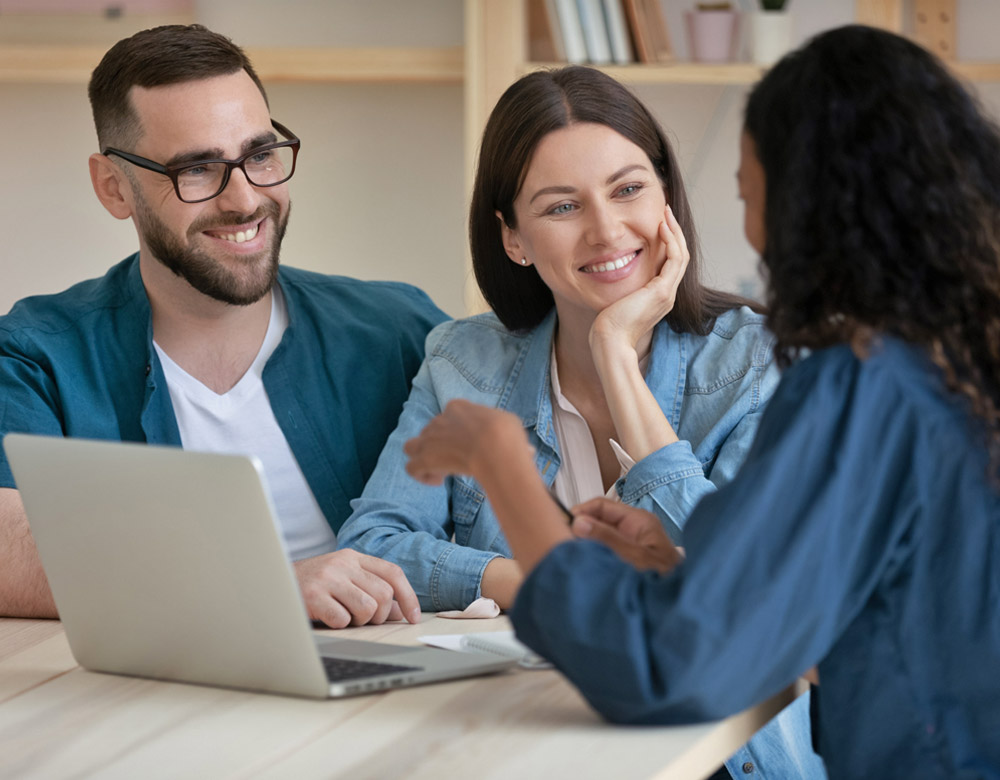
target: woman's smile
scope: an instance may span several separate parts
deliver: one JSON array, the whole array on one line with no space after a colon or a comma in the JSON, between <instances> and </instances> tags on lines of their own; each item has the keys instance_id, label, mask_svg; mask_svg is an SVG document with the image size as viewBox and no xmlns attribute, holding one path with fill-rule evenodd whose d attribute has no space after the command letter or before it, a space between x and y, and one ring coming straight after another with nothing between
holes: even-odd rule
<instances>
[{"instance_id":1,"label":"woman's smile","mask_svg":"<svg viewBox=\"0 0 1000 780\"><path fill-rule=\"evenodd\" d=\"M619 271L628 268L630 274L633 262L639 254L639 249L610 260L601 261L585 266L580 269L583 273L598 275L604 275L614 271Z\"/></svg>"}]
</instances>

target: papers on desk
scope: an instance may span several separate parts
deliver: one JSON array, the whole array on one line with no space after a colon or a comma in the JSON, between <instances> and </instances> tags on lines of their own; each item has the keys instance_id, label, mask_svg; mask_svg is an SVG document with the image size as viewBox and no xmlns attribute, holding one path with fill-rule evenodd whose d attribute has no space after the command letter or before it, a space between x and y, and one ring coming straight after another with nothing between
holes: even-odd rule
<instances>
[{"instance_id":1,"label":"papers on desk","mask_svg":"<svg viewBox=\"0 0 1000 780\"><path fill-rule=\"evenodd\" d=\"M509 658L516 658L520 667L528 669L549 669L553 665L532 651L525 645L516 639L513 631L500 631L498 632L483 632L463 634L449 634L427 635L418 637L419 641L431 646L459 652L486 652Z\"/></svg>"},{"instance_id":2,"label":"papers on desk","mask_svg":"<svg viewBox=\"0 0 1000 780\"><path fill-rule=\"evenodd\" d=\"M455 619L488 619L497 617L501 610L494 600L484 597L480 597L472 602L463 610L454 610L438 612L436 617Z\"/></svg>"}]
</instances>

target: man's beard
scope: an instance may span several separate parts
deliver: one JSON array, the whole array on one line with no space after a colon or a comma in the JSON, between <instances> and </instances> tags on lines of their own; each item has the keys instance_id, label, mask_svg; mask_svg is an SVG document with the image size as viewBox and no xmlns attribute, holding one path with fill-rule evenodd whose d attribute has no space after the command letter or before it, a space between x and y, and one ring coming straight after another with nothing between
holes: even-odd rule
<instances>
[{"instance_id":1,"label":"man's beard","mask_svg":"<svg viewBox=\"0 0 1000 780\"><path fill-rule=\"evenodd\" d=\"M274 201L266 201L253 215L221 214L192 224L188 232L191 237L207 229L257 222L266 216L275 227L271 244L263 251L267 256L265 265L260 263L260 255L246 258L242 274L233 271L206 252L183 244L159 218L144 200L138 200L138 224L146 245L157 260L200 292L212 298L231 305L244 306L257 302L272 289L278 275L280 246L286 230L290 211L281 220L280 207Z\"/></svg>"}]
</instances>

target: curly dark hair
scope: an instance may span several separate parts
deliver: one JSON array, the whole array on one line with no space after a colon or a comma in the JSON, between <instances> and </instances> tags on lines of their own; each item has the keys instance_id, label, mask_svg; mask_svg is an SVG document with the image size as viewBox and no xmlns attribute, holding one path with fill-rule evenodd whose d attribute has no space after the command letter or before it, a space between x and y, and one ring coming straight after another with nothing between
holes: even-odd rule
<instances>
[{"instance_id":1,"label":"curly dark hair","mask_svg":"<svg viewBox=\"0 0 1000 780\"><path fill-rule=\"evenodd\" d=\"M948 389L968 399L971 413L985 422L992 473L1000 476L1000 131L974 98L932 54L904 38L881 30L854 25L822 33L775 65L749 94L744 126L764 170L766 195L764 266L768 274L769 324L776 336L778 361L786 365L802 351L847 342L862 354L874 333L887 333L923 348L942 371Z\"/></svg>"},{"instance_id":2,"label":"curly dark hair","mask_svg":"<svg viewBox=\"0 0 1000 780\"><path fill-rule=\"evenodd\" d=\"M677 160L661 126L636 96L619 81L591 67L573 66L534 72L519 79L506 90L491 113L481 143L469 219L470 248L476 280L486 300L503 324L514 332L536 327L554 306L552 294L533 266L521 267L510 261L503 247L498 210L509 227L517 228L513 204L520 190L536 146L549 133L576 123L597 123L609 127L640 147L648 156L664 188L667 199L685 235L690 252L688 268L677 291L676 303L665 319L676 332L707 333L720 313L745 305L761 312L760 303L702 286L699 280L699 257L696 232Z\"/></svg>"}]
</instances>

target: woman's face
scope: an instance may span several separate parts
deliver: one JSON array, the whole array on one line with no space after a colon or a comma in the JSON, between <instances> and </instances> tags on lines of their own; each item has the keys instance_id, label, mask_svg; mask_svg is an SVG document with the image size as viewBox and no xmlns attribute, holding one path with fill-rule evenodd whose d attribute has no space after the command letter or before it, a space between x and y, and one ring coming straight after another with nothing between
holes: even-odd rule
<instances>
[{"instance_id":1,"label":"woman's face","mask_svg":"<svg viewBox=\"0 0 1000 780\"><path fill-rule=\"evenodd\" d=\"M740 151L740 162L737 174L739 197L744 203L744 229L747 240L758 253L763 253L766 239L765 220L765 206L766 194L764 170L757 156L755 143L747 133L743 132L741 136Z\"/></svg>"},{"instance_id":2,"label":"woman's face","mask_svg":"<svg viewBox=\"0 0 1000 780\"><path fill-rule=\"evenodd\" d=\"M542 139L531 158L524 182L513 204L517 228L502 227L505 250L512 261L521 265L522 258L534 267L553 294L561 321L576 313L590 316L644 285L661 270L667 251L658 236L659 225L664 221L665 193L651 162L642 149L609 127L593 123L578 123L552 132Z\"/></svg>"}]
</instances>

